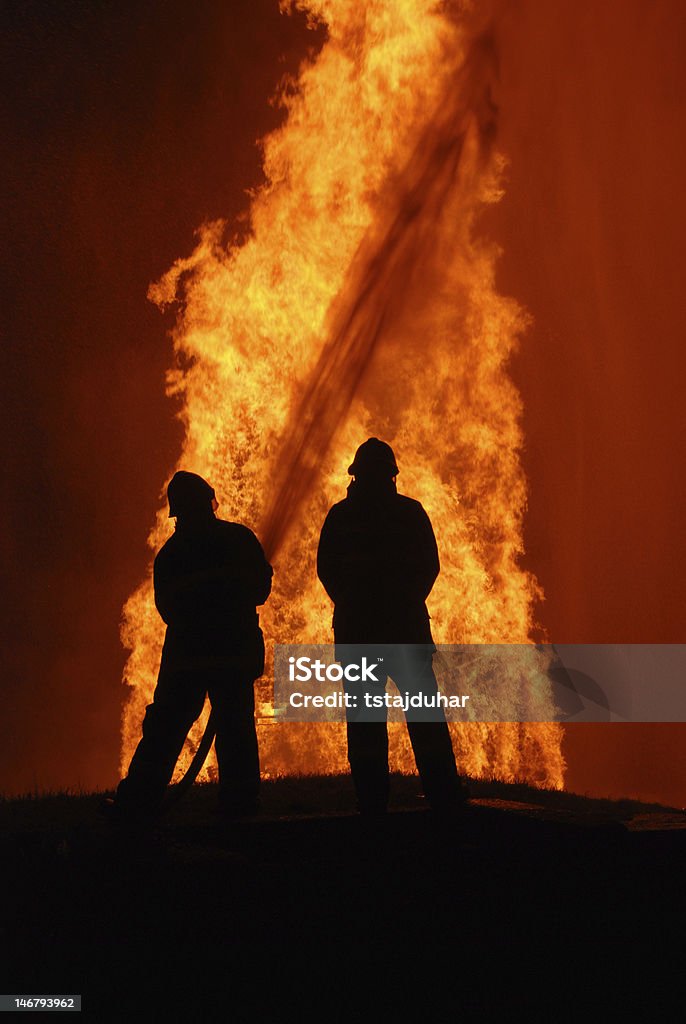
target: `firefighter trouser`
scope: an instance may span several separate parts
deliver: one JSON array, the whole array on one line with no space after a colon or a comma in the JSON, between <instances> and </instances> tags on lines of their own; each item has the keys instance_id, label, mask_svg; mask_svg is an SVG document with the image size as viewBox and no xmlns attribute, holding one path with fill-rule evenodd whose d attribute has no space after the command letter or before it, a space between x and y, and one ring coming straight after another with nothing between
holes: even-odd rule
<instances>
[{"instance_id":1,"label":"firefighter trouser","mask_svg":"<svg viewBox=\"0 0 686 1024\"><path fill-rule=\"evenodd\" d=\"M392 679L401 695L432 697L439 691L432 666L433 645L385 645L374 649L378 683L346 683L346 691L357 698L357 707L346 709L347 722L348 758L355 787L359 810L364 814L382 813L386 809L389 793L387 706L368 707L364 700L364 694L380 697L384 694L388 676ZM432 809L440 811L453 809L461 799L462 791L447 723L442 708L407 709L405 714L409 736L425 796ZM372 648L366 645L358 649L369 658ZM353 649L346 646L346 660Z\"/></svg>"},{"instance_id":2,"label":"firefighter trouser","mask_svg":"<svg viewBox=\"0 0 686 1024\"><path fill-rule=\"evenodd\" d=\"M132 759L127 776L119 785L116 798L124 809L154 811L161 802L190 728L199 716L208 693L214 716L216 731L215 746L219 768L220 800L225 809L238 812L252 810L257 802L260 777L258 749L254 713L254 681L252 672L247 676L244 661L227 662L221 667L175 667L163 662L152 703L147 707L142 730L143 734Z\"/></svg>"}]
</instances>

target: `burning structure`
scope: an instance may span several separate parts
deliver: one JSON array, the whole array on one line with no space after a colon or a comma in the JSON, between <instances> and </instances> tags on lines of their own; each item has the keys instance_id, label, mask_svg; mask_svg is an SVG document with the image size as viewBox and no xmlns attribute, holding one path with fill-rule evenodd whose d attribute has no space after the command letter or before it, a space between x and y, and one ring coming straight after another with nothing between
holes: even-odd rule
<instances>
[{"instance_id":1,"label":"burning structure","mask_svg":"<svg viewBox=\"0 0 686 1024\"><path fill-rule=\"evenodd\" d=\"M400 490L421 500L435 527L443 570L428 602L437 642L527 643L538 584L519 564L527 486L521 466L521 401L506 368L527 319L515 302L497 294L494 279L497 251L478 237L478 213L499 198L502 160L496 149L497 113L490 98L495 56L489 34L463 11L429 0L374 0L362 5L343 0L302 0L298 5L329 30L324 47L281 92L287 121L263 141L265 184L251 198L249 230L236 239L225 222L203 225L195 252L178 261L149 294L161 306L180 306L174 337L176 367L169 373L169 389L183 399L184 447L178 463L211 479L220 501L220 514L255 528L275 569L274 592L261 617L267 642L321 642L330 639L330 607L314 573L317 539L327 508L343 495L351 453L371 433L392 442L401 462ZM452 726L460 770L562 786L561 726L551 723L474 724ZM344 729L331 725L280 726L269 721L269 666L257 692L264 711L259 726L263 766L268 774L338 771L346 767ZM130 651L125 678L131 689L124 717L122 760L128 763L155 681L164 627L155 613L149 576L126 603L123 639ZM413 763L404 730L394 730L391 757L396 770ZM527 700L518 677L501 681L500 700L515 705ZM168 534L166 509L160 511L149 542L156 550ZM199 722L188 743L187 758L203 727Z\"/></svg>"}]
</instances>

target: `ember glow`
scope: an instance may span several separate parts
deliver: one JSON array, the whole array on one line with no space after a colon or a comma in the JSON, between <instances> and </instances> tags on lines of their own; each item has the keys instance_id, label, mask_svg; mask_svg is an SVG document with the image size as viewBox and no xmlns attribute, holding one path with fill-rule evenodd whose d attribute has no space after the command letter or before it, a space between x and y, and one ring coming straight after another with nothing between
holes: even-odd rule
<instances>
[{"instance_id":1,"label":"ember glow","mask_svg":"<svg viewBox=\"0 0 686 1024\"><path fill-rule=\"evenodd\" d=\"M359 442L374 434L392 443L400 466L399 490L422 501L434 524L443 568L428 603L437 642L527 643L537 585L518 565L527 488L519 460L521 402L506 367L527 319L516 303L497 294L494 284L496 252L478 238L477 212L498 199L502 161L496 150L496 114L489 97L495 60L488 34L433 0L377 0L362 5L343 0L310 0L299 5L328 26L328 42L281 96L289 114L283 126L263 142L266 185L251 199L249 236L242 243L226 242L230 224L204 225L194 254L178 261L149 294L159 305L180 304L174 342L179 362L169 376L170 390L182 397L186 440L178 465L205 475L216 489L222 517L247 523L258 533L275 568L274 593L260 615L266 644L330 642L331 606L315 576L318 533L330 504L344 497L350 459ZM562 786L561 727L553 724L472 724L452 727L458 765L467 773ZM269 720L270 666L258 689L260 755L265 774L346 771L345 728L333 725L281 726ZM122 639L130 650L125 681L132 687L124 716L122 763L127 768L156 679L163 636L149 574L126 605ZM409 771L414 764L404 728L391 730L392 768ZM520 672L501 683L500 700L514 707L541 697L523 692ZM166 507L160 509L149 545L156 551L170 533ZM183 769L203 728L196 724L179 767Z\"/></svg>"}]
</instances>

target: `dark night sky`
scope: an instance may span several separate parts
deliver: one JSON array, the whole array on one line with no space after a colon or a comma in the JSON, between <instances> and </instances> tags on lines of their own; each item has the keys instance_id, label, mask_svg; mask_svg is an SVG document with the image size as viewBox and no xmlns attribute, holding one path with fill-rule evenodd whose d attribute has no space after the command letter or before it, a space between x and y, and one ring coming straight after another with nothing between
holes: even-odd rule
<instances>
[{"instance_id":1,"label":"dark night sky","mask_svg":"<svg viewBox=\"0 0 686 1024\"><path fill-rule=\"evenodd\" d=\"M260 183L258 139L282 117L267 101L278 82L318 40L301 19L278 15L276 0L101 2L5 2L3 6L3 229L2 377L4 634L0 755L0 790L113 784L116 772L123 655L117 636L121 605L142 576L148 557L145 540L162 484L179 451L180 429L163 388L170 360L169 324L146 299L147 285L192 246L194 229L207 218L238 216L247 206L245 190ZM525 401L526 465L531 484L526 563L538 574L548 597L538 616L557 642L683 642L686 494L680 478L686 455L682 410L683 357L684 53L686 9L680 2L527 0L498 7L497 37L501 54L501 145L511 158L506 199L484 219L483 229L503 246L499 287L525 304L536 321L512 367ZM631 793L685 802L686 738L681 727L577 727L568 740L571 786L598 792Z\"/></svg>"}]
</instances>

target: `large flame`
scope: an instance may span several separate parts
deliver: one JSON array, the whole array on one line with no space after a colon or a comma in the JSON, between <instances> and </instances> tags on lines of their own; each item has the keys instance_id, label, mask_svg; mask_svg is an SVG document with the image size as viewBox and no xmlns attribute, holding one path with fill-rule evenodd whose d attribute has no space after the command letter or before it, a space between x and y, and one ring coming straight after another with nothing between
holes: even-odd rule
<instances>
[{"instance_id":1,"label":"large flame","mask_svg":"<svg viewBox=\"0 0 686 1024\"><path fill-rule=\"evenodd\" d=\"M520 398L507 373L507 363L526 320L517 304L498 295L494 286L495 251L475 235L475 216L484 204L497 200L500 159L494 150L495 112L489 97L494 58L489 37L437 0L304 0L298 4L328 27L328 39L316 59L302 67L297 86L283 91L288 120L263 142L266 183L252 199L249 237L241 244L224 241L226 224L204 225L194 254L179 261L150 292L157 304L182 303L174 338L179 365L169 376L171 390L182 397L186 438L179 464L212 480L225 516L255 528L275 566L274 593L260 615L267 643L329 641L331 608L314 572L318 535L328 507L345 495L347 466L357 445L372 433L393 444L400 466L400 490L422 501L434 524L443 569L428 602L438 642L528 643L537 584L519 565L526 486L518 455L521 445ZM451 727L461 770L562 786L561 728L553 724L471 724ZM268 720L270 675L259 685L261 757L265 774L341 771L347 768L344 728L332 725L279 725ZM148 576L126 604L123 638L131 652L125 673L131 694L125 710L122 758L125 768L140 734L141 717L154 687L163 635ZM527 704L520 671L501 681L500 700L515 709ZM404 729L392 729L392 765L406 771L414 765ZM160 510L149 544L157 550L170 532L165 508ZM186 749L191 753L202 725L198 723Z\"/></svg>"}]
</instances>

